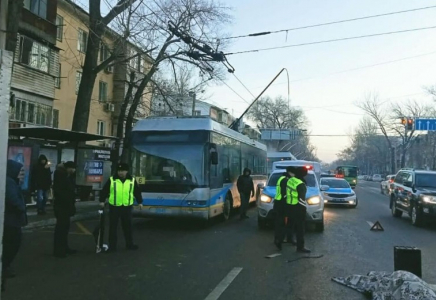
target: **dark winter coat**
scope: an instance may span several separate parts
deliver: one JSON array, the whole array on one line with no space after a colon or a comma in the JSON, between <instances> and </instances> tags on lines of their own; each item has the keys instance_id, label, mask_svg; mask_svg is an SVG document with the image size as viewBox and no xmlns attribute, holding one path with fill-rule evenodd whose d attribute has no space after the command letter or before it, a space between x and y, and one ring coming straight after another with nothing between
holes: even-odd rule
<instances>
[{"instance_id":1,"label":"dark winter coat","mask_svg":"<svg viewBox=\"0 0 436 300\"><path fill-rule=\"evenodd\" d=\"M74 175L69 175L66 169L63 164L59 164L54 174L54 178L53 191L55 200L54 201L54 208L55 214L60 214L68 216L72 216L76 213L75 202L75 186Z\"/></svg>"},{"instance_id":2,"label":"dark winter coat","mask_svg":"<svg viewBox=\"0 0 436 300\"><path fill-rule=\"evenodd\" d=\"M6 191L5 204L5 210L4 225L12 227L22 227L27 225L26 204L21 190L19 181L18 176L23 166L23 165L19 163L12 160L8 160L7 165Z\"/></svg>"},{"instance_id":3,"label":"dark winter coat","mask_svg":"<svg viewBox=\"0 0 436 300\"><path fill-rule=\"evenodd\" d=\"M47 168L47 165L48 161L46 156L44 155L40 155L38 162L33 168L32 177L32 186L33 190L49 190L51 187L52 183L51 172L50 168ZM42 162L43 160L47 161L43 164Z\"/></svg>"},{"instance_id":4,"label":"dark winter coat","mask_svg":"<svg viewBox=\"0 0 436 300\"><path fill-rule=\"evenodd\" d=\"M242 175L240 175L237 181L237 187L240 194L246 194L250 195L253 194L254 196L254 186L253 181L250 175L251 175L251 170L247 168L245 168ZM246 172L250 173L247 175L245 175Z\"/></svg>"}]
</instances>

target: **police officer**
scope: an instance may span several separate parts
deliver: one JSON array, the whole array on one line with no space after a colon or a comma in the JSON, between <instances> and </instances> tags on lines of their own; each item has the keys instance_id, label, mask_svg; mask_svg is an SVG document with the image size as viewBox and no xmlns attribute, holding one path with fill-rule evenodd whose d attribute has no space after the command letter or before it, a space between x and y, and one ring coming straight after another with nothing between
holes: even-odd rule
<instances>
[{"instance_id":1,"label":"police officer","mask_svg":"<svg viewBox=\"0 0 436 300\"><path fill-rule=\"evenodd\" d=\"M287 196L290 201L290 216L293 223L293 226L295 229L297 241L297 252L304 253L310 253L311 251L304 247L304 230L306 214L307 203L306 202L306 193L307 189L304 177L307 175L307 169L303 167L299 167L294 169L294 177L288 178L287 185Z\"/></svg>"},{"instance_id":2,"label":"police officer","mask_svg":"<svg viewBox=\"0 0 436 300\"><path fill-rule=\"evenodd\" d=\"M290 227L288 227L285 222L287 216L290 223L289 214L289 210L288 206L291 205L287 196L287 182L289 178L293 175L292 171L293 171L292 167L288 167L281 177L278 180L276 186L276 194L274 200L274 205L273 209L275 214L275 234L274 243L279 250L283 249L282 248L282 243L284 239L287 229L289 230ZM288 239L291 235L290 232L287 232Z\"/></svg>"},{"instance_id":3,"label":"police officer","mask_svg":"<svg viewBox=\"0 0 436 300\"><path fill-rule=\"evenodd\" d=\"M104 186L101 192L100 198L101 206L104 207L104 203L107 198L109 198L109 218L110 222L109 235L109 248L107 252L115 252L117 249L117 234L118 220L121 219L121 223L126 243L126 248L129 250L137 250L138 246L133 243L132 230L132 210L134 201L133 199L135 198L141 210L143 201L140 189L134 178L128 174L128 165L124 163L119 163L117 167L117 174L109 179Z\"/></svg>"}]
</instances>

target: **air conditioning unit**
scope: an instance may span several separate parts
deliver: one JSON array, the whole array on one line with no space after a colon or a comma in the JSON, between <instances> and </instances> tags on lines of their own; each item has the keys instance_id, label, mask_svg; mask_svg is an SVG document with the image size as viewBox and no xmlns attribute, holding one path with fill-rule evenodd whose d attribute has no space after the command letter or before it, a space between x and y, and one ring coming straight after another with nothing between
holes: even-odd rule
<instances>
[{"instance_id":1,"label":"air conditioning unit","mask_svg":"<svg viewBox=\"0 0 436 300\"><path fill-rule=\"evenodd\" d=\"M105 106L105 111L108 112L113 112L115 111L115 107L114 104L110 103L106 103Z\"/></svg>"},{"instance_id":2,"label":"air conditioning unit","mask_svg":"<svg viewBox=\"0 0 436 300\"><path fill-rule=\"evenodd\" d=\"M104 71L107 73L112 73L113 71L113 66L109 66L107 67L106 67Z\"/></svg>"}]
</instances>

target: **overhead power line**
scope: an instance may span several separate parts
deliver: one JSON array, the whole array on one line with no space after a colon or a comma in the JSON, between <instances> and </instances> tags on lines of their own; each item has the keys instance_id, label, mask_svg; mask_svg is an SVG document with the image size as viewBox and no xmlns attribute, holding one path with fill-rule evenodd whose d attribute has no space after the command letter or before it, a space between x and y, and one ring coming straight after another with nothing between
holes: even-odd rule
<instances>
[{"instance_id":1,"label":"overhead power line","mask_svg":"<svg viewBox=\"0 0 436 300\"><path fill-rule=\"evenodd\" d=\"M432 29L436 29L436 26L427 27L417 28L405 30L396 31L380 33L365 35L350 37L340 38L320 41L310 42L297 44L293 44L284 46L273 47L242 51L236 52L227 53L224 55L232 55L250 53L266 51L295 47L311 45L326 43L336 42L341 41L357 39L372 37L387 35L419 31Z\"/></svg>"},{"instance_id":2,"label":"overhead power line","mask_svg":"<svg viewBox=\"0 0 436 300\"><path fill-rule=\"evenodd\" d=\"M387 16L392 15L405 13L412 12L429 9L436 8L436 4L435 6L430 6L412 9L406 10L387 13L368 16L354 18L330 22L311 25L304 26L272 31L267 31L249 34L230 37L225 38L221 38L222 40L227 39L233 39L249 37L254 37L266 35L279 33L292 31L311 28L324 26L336 24L349 22L361 20L374 18Z\"/></svg>"}]
</instances>

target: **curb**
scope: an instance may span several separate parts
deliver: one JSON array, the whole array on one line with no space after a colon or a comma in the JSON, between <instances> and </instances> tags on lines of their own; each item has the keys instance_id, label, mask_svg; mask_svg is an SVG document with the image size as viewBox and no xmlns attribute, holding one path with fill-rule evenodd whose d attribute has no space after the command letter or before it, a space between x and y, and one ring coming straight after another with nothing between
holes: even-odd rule
<instances>
[{"instance_id":1,"label":"curb","mask_svg":"<svg viewBox=\"0 0 436 300\"><path fill-rule=\"evenodd\" d=\"M54 226L56 223L56 218L51 218L49 219L43 220L29 223L28 225L23 228L25 230L39 228L43 227ZM98 211L93 211L91 212L87 212L78 214L72 217L71 220L72 222L77 221L79 221L91 219L98 218Z\"/></svg>"}]
</instances>

